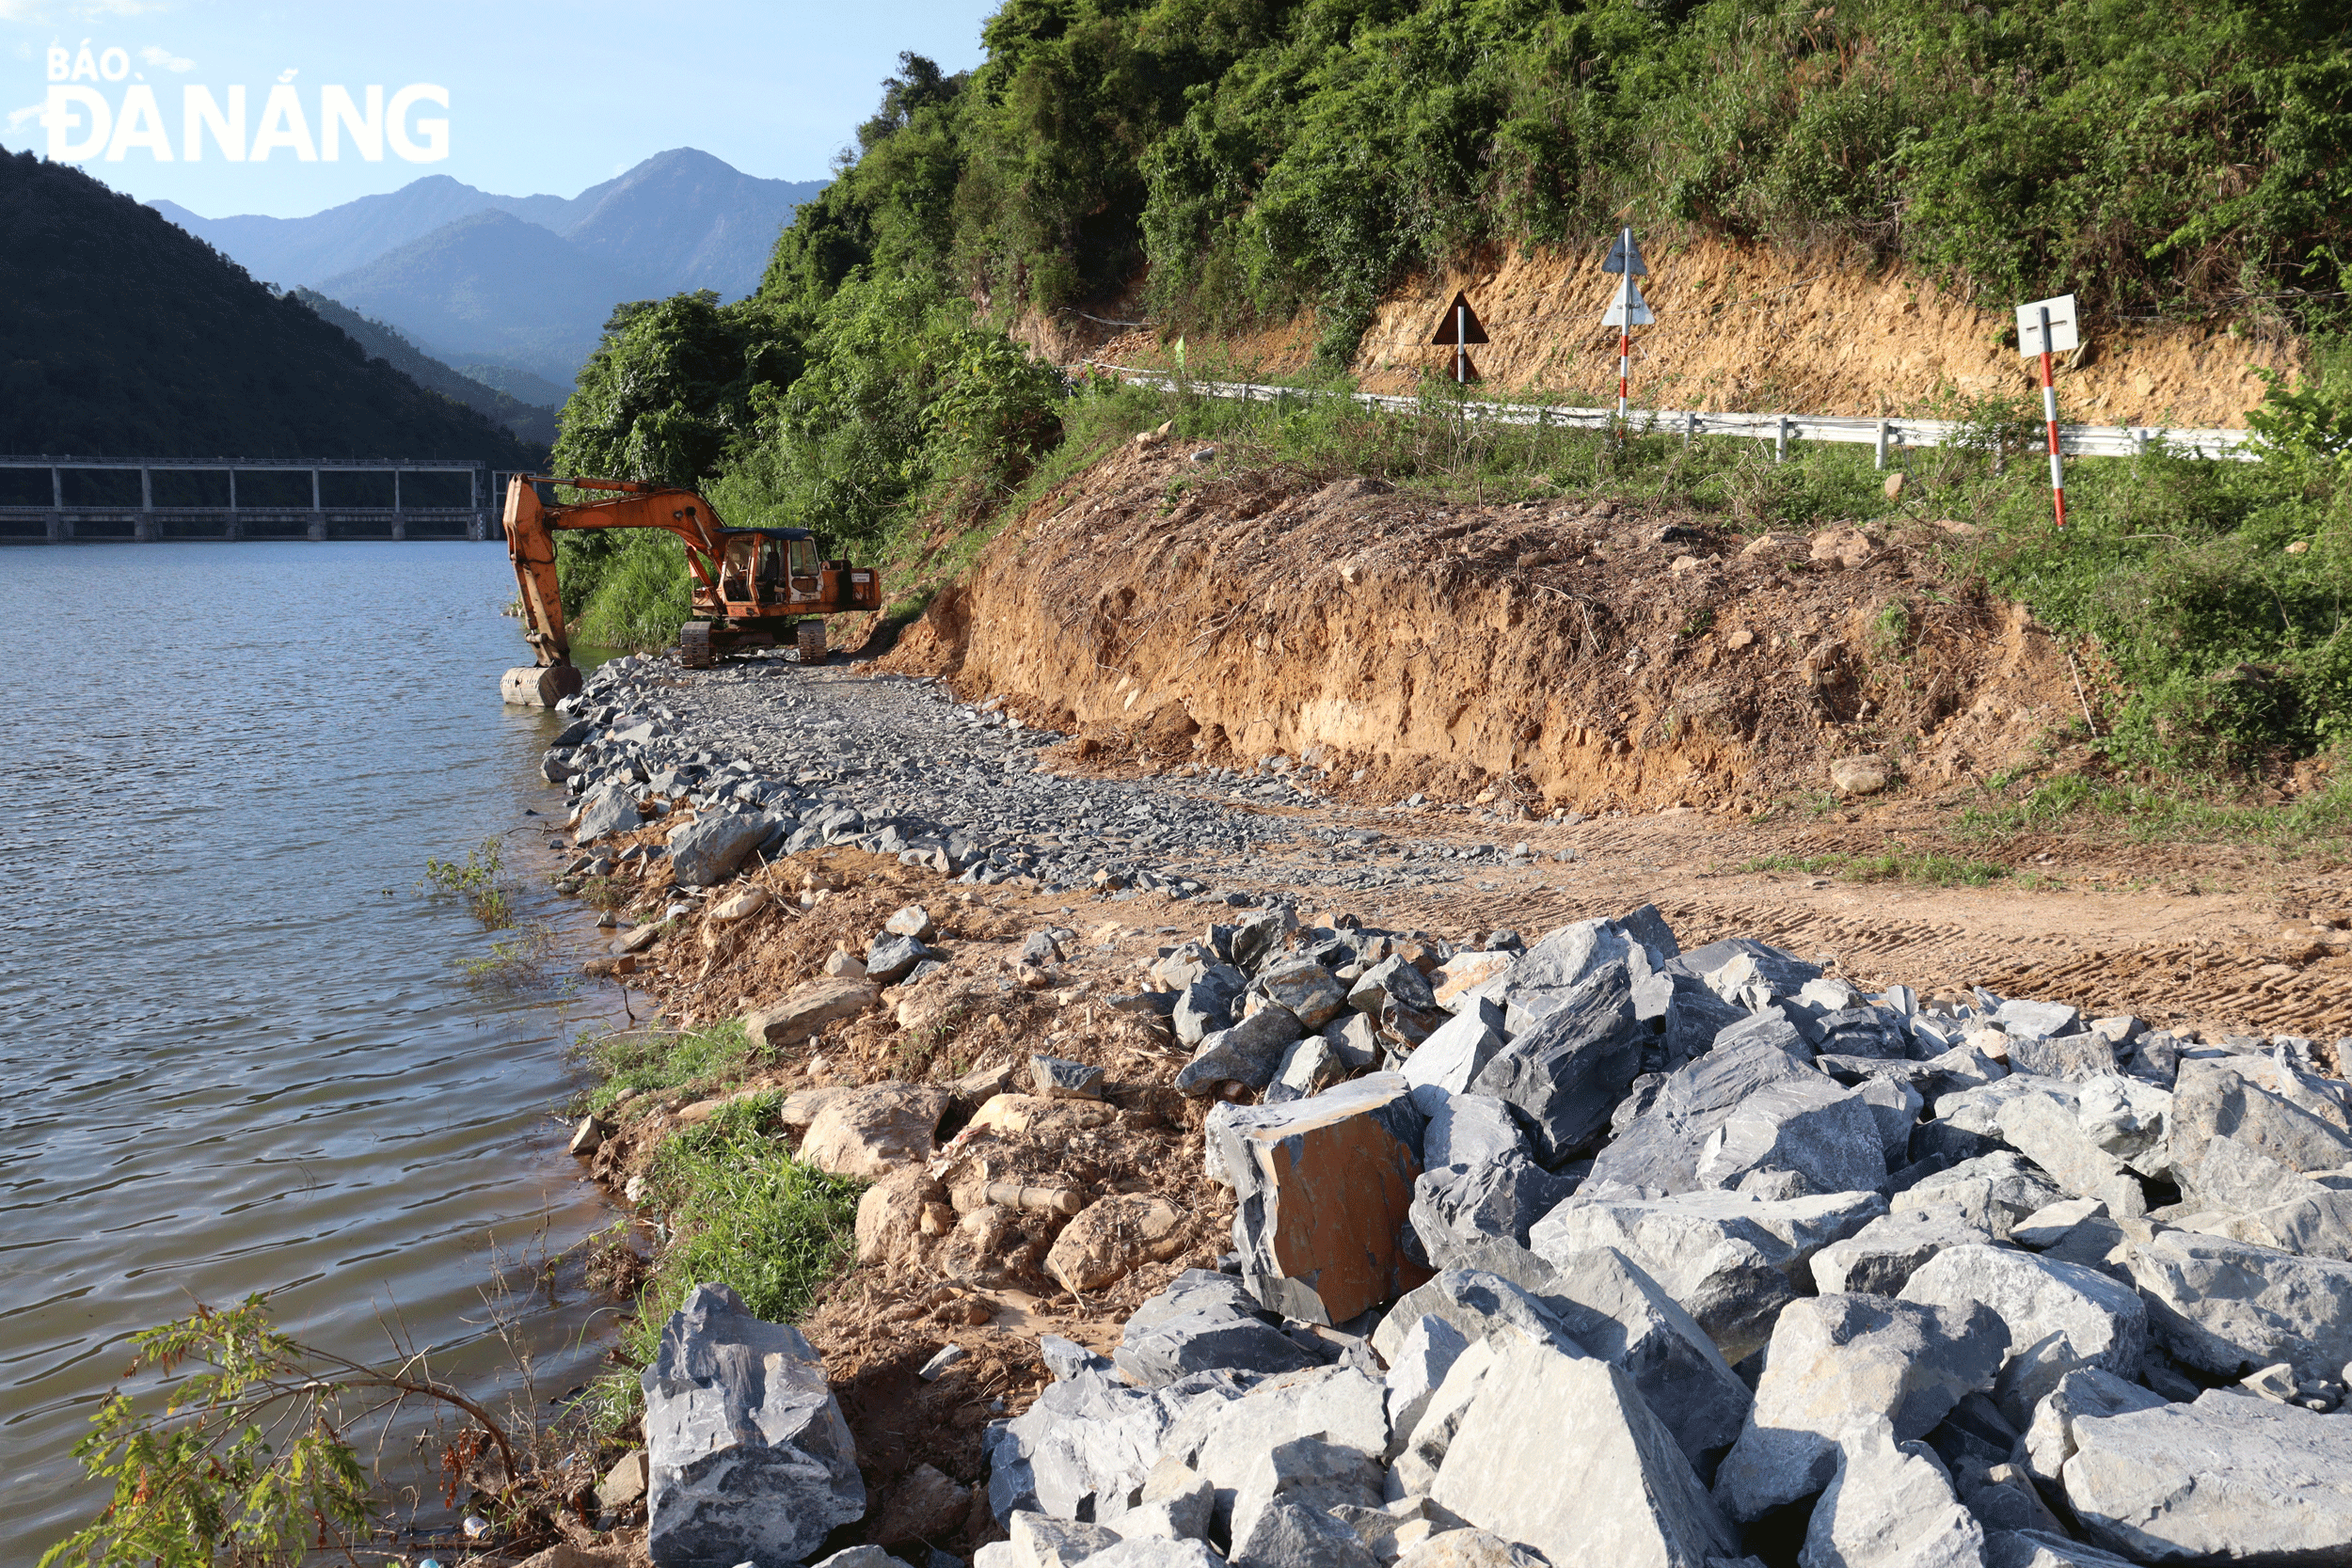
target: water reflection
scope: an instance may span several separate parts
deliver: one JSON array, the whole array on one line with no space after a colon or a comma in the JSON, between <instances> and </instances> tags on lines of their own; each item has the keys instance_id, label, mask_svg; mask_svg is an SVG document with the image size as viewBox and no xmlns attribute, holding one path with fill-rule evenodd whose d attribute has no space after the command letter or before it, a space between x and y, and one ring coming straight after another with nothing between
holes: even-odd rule
<instances>
[{"instance_id":1,"label":"water reflection","mask_svg":"<svg viewBox=\"0 0 2352 1568\"><path fill-rule=\"evenodd\" d=\"M279 1322L304 1338L361 1358L383 1353L383 1318L403 1323L445 1371L482 1380L505 1362L482 1297L496 1250L567 1247L612 1216L578 1178L548 1113L573 1087L560 1051L572 1027L603 1005L469 995L453 966L489 944L460 906L419 895L421 865L508 831L509 862L545 861L551 797L535 773L549 720L499 705L495 678L519 653L504 552L492 544L283 544L38 546L0 552L0 666L10 720L0 842L19 883L0 911L0 1418L13 1494L0 1523L0 1561L28 1561L98 1505L67 1452L128 1357L128 1336L204 1303L275 1291ZM596 1351L575 1341L598 1304L576 1293L559 1307L534 1306L524 1327L546 1394L583 1382ZM533 893L524 913L575 917Z\"/></svg>"}]
</instances>

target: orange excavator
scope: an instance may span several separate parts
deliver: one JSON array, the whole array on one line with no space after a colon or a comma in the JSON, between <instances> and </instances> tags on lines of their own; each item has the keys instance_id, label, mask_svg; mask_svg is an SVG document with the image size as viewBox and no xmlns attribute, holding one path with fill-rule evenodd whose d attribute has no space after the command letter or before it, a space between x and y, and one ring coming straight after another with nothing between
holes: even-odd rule
<instances>
[{"instance_id":1,"label":"orange excavator","mask_svg":"<svg viewBox=\"0 0 2352 1568\"><path fill-rule=\"evenodd\" d=\"M633 481L516 475L509 483L503 523L519 592L526 635L538 664L508 672L504 684L509 700L545 706L580 690L582 677L573 664L556 573L555 531L645 528L664 529L682 540L692 582L692 618L680 629L679 657L683 664L706 669L729 653L791 641L804 664L821 661L826 649L824 614L880 609L878 574L842 560L820 560L817 536L800 528L732 529L724 526L708 501L691 490ZM602 498L572 502L560 499L558 487Z\"/></svg>"}]
</instances>

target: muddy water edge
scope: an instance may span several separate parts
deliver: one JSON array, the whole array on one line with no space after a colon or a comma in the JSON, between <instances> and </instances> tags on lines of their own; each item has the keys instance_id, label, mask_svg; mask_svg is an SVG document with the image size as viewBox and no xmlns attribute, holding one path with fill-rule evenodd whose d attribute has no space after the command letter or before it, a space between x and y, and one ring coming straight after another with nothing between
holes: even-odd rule
<instances>
[{"instance_id":1,"label":"muddy water edge","mask_svg":"<svg viewBox=\"0 0 2352 1568\"><path fill-rule=\"evenodd\" d=\"M594 1373L601 1307L568 1263L547 1277L537 1266L614 1218L566 1155L553 1112L576 1086L564 1046L610 1009L610 996L469 986L459 966L496 941L456 903L420 891L424 863L500 837L522 921L554 920L550 974L578 974L579 918L545 890L552 829L536 767L554 721L498 703L496 678L518 651L505 559L494 543L248 544L33 546L0 554L0 649L10 717L0 847L21 875L0 927L0 1441L13 1486L0 1527L0 1561L29 1562L104 1502L68 1451L130 1357L130 1336L191 1309L270 1291L279 1323L302 1338L365 1360L385 1358L387 1321L400 1325L443 1374L499 1408L522 1386L489 1302L501 1273L515 1289L505 1310L542 1410Z\"/></svg>"}]
</instances>

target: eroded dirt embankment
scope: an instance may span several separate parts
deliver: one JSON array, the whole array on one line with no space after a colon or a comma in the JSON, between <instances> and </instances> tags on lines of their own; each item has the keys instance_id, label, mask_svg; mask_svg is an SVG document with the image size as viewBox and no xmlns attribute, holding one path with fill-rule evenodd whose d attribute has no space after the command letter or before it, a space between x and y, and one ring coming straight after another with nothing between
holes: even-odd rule
<instances>
[{"instance_id":1,"label":"eroded dirt embankment","mask_svg":"<svg viewBox=\"0 0 2352 1568\"><path fill-rule=\"evenodd\" d=\"M1828 246L1798 251L1707 236L1683 239L1645 238L1650 276L1639 281L1658 321L1634 335L1634 399L1641 406L1875 417L1931 417L1944 394L2024 393L2036 384L2032 364L2003 340L2018 302L1947 287L1903 264L1876 262L1866 252ZM1424 372L1451 375L1452 350L1431 346L1434 328L1457 291L1466 292L1492 340L1471 351L1488 388L1514 394L1554 393L1604 402L1616 394L1618 335L1599 320L1616 279L1599 270L1605 245L1569 252L1499 245L1406 281L1383 303L1350 368L1369 391L1407 392ZM2062 361L2057 379L2066 419L2096 424L2239 427L2265 392L2259 371L2300 372L2302 343L2220 318L2199 323L2087 321L2088 352ZM1064 363L1091 355L1119 362L1157 365L1168 357L1151 332L1113 332L1074 312L1023 334ZM1311 315L1221 341L1239 367L1293 375L1310 368L1317 338ZM1192 333L1196 369L1205 339Z\"/></svg>"},{"instance_id":2,"label":"eroded dirt embankment","mask_svg":"<svg viewBox=\"0 0 2352 1568\"><path fill-rule=\"evenodd\" d=\"M2066 653L2020 609L1974 595L1944 576L1929 523L1900 533L1742 538L1694 517L1586 501L1449 507L1361 479L1328 483L1276 470L1212 476L1179 452L1131 446L1106 458L1009 528L903 636L885 666L951 675L961 689L1011 694L1089 747L1158 765L1288 754L1359 780L1359 798L1392 800L1413 790L1545 809L1755 808L1780 795L1826 788L1833 760L1870 755L1896 776L1933 785L2002 768L2078 709Z\"/></svg>"}]
</instances>

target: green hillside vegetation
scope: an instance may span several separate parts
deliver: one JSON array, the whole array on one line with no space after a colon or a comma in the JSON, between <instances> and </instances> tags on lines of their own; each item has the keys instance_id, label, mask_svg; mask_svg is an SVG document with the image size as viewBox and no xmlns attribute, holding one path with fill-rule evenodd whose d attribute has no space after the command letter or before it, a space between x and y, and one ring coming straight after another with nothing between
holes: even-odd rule
<instances>
[{"instance_id":1,"label":"green hillside vegetation","mask_svg":"<svg viewBox=\"0 0 2352 1568\"><path fill-rule=\"evenodd\" d=\"M526 465L530 449L482 415L416 385L291 296L278 294L165 218L72 167L0 152L0 451L16 452L164 456L406 456L482 459L503 468Z\"/></svg>"},{"instance_id":2,"label":"green hillside vegetation","mask_svg":"<svg viewBox=\"0 0 2352 1568\"><path fill-rule=\"evenodd\" d=\"M297 287L292 293L323 319L335 325L361 345L371 359L382 359L420 386L472 408L534 447L547 448L555 438L554 400L537 406L473 379L421 352L389 325L364 317L317 291Z\"/></svg>"},{"instance_id":3,"label":"green hillside vegetation","mask_svg":"<svg viewBox=\"0 0 2352 1568\"><path fill-rule=\"evenodd\" d=\"M1477 455L1442 399L1419 420L1255 409L1091 388L1073 401L993 327L1019 307L1053 309L1143 286L1164 336L1316 309L1327 366L1345 362L1380 294L1412 266L1491 243L1597 244L1623 213L1651 230L1708 231L1795 246L1830 242L1908 261L1998 298L2076 291L2092 320L2217 317L2308 335L2322 352L2304 387L2273 389L2261 464L2078 463L2071 530L2055 535L2035 465L1989 461L2039 410L1989 403L1975 410L1985 443L1940 463L1924 488L1940 509L1994 522L1996 541L1954 566L2097 646L2131 684L2125 722L2099 739L2121 767L2261 767L2352 740L2352 641L2342 622L2352 574L2352 368L2326 343L2346 320L2342 252L2352 226L2352 21L2333 7L1998 1L1959 10L1898 0L1776 6L1743 0L1612 0L1583 7L1470 0L1244 7L1226 0L1009 0L986 24L987 59L964 76L907 55L833 182L781 236L760 293L731 306L692 295L619 311L562 416L558 467L701 484L729 521L801 523L864 555L922 565L898 580L936 580L1025 495L1150 421L1204 436L1241 421L1255 433L1234 451L1486 495L1571 486L1655 496L1748 527L1875 516L1884 510L1864 453L1813 452L1767 474L1739 442L1610 457L1595 439L1554 434L1543 451ZM673 545L566 539L568 581L595 624L661 641L686 610Z\"/></svg>"},{"instance_id":4,"label":"green hillside vegetation","mask_svg":"<svg viewBox=\"0 0 2352 1568\"><path fill-rule=\"evenodd\" d=\"M771 293L820 299L859 266L931 269L995 300L1061 307L1118 291L1148 266L1152 309L1176 327L1321 307L1329 363L1346 359L1381 293L1407 268L1486 242L1589 244L1623 214L1646 227L1677 225L1799 244L1837 237L2015 298L2075 291L2100 314L2245 309L2291 320L2344 288L2346 158L2352 154L2352 13L2317 0L2001 0L1958 8L1917 0L1316 0L1283 6L1228 0L1009 0L984 26L987 60L965 80L911 68L859 135L860 155L788 230L767 276Z\"/></svg>"}]
</instances>

